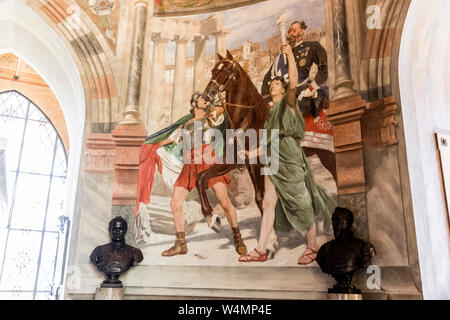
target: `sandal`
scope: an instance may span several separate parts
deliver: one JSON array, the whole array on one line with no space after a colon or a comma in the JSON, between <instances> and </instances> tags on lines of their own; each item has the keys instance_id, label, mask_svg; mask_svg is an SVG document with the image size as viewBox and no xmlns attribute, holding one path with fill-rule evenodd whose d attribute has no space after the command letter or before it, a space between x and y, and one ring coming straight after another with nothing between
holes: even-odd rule
<instances>
[{"instance_id":1,"label":"sandal","mask_svg":"<svg viewBox=\"0 0 450 320\"><path fill-rule=\"evenodd\" d=\"M241 262L264 262L267 260L267 256L266 253L263 253L259 252L256 248L248 254L244 255L239 257L238 261ZM259 255L257 256L256 257L251 255L251 252L254 252Z\"/></svg>"},{"instance_id":2,"label":"sandal","mask_svg":"<svg viewBox=\"0 0 450 320\"><path fill-rule=\"evenodd\" d=\"M187 246L186 242L185 233L183 232L177 232L177 236L175 240L175 244L170 248L166 250L165 250L160 254L164 257L168 257L175 256L181 254L186 254L187 252Z\"/></svg>"},{"instance_id":3,"label":"sandal","mask_svg":"<svg viewBox=\"0 0 450 320\"><path fill-rule=\"evenodd\" d=\"M298 258L297 263L297 264L302 265L307 265L315 261L316 261L318 251L316 251L308 247L300 257ZM310 259L304 262L304 258ZM309 251L311 252L307 253L309 249ZM312 257L310 256L315 255Z\"/></svg>"},{"instance_id":4,"label":"sandal","mask_svg":"<svg viewBox=\"0 0 450 320\"><path fill-rule=\"evenodd\" d=\"M166 250L161 253L161 256L165 256L168 257L176 255L182 255L187 253L188 251L186 242L187 241L178 239L175 241L175 245L170 248Z\"/></svg>"}]
</instances>

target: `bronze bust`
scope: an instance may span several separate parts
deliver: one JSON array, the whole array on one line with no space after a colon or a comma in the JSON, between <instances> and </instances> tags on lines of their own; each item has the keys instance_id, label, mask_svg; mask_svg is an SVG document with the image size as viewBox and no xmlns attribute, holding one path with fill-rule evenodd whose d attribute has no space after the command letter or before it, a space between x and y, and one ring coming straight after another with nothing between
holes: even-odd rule
<instances>
[{"instance_id":1,"label":"bronze bust","mask_svg":"<svg viewBox=\"0 0 450 320\"><path fill-rule=\"evenodd\" d=\"M354 237L351 229L354 220L352 211L344 208L337 207L334 212L332 218L332 222L335 239L323 245L319 250L317 257L317 262L324 273L330 274L336 279L337 283L333 288L328 290L329 293L358 294L362 292L352 284L353 274L360 269L371 265L371 259L375 251L373 245L362 240Z\"/></svg>"},{"instance_id":2,"label":"bronze bust","mask_svg":"<svg viewBox=\"0 0 450 320\"><path fill-rule=\"evenodd\" d=\"M125 241L125 235L127 231L127 222L121 217L116 217L109 222L109 230L111 238L111 243L96 247L91 254L90 257L91 262L96 266L99 271L105 273L106 279L101 285L102 288L123 288L122 282L119 279L120 274L124 273L143 260L143 256L141 250L126 244Z\"/></svg>"}]
</instances>

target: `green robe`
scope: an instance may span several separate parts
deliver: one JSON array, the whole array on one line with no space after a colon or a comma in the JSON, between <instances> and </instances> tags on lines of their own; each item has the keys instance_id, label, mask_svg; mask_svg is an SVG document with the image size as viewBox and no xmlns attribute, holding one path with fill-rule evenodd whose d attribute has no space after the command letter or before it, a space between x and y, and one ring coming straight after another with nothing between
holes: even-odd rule
<instances>
[{"instance_id":1,"label":"green robe","mask_svg":"<svg viewBox=\"0 0 450 320\"><path fill-rule=\"evenodd\" d=\"M295 109L295 117L286 102L286 96L281 101L276 104L270 111L264 127L268 130L268 150L270 150L270 137L272 129L279 129L279 171L269 176L275 188L278 198L275 216L275 230L286 232L291 231L293 228L304 235L309 231L315 222L316 217L324 220L325 231L329 229L332 213L336 207L336 202L326 191L323 187L319 186L315 182L305 154L301 146L301 140L304 136L305 123L297 105Z\"/></svg>"}]
</instances>

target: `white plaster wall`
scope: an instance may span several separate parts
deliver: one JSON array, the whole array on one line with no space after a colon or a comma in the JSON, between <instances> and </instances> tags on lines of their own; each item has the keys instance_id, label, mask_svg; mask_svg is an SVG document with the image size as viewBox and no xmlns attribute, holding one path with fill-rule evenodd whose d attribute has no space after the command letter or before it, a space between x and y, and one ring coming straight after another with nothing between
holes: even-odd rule
<instances>
[{"instance_id":1,"label":"white plaster wall","mask_svg":"<svg viewBox=\"0 0 450 320\"><path fill-rule=\"evenodd\" d=\"M72 219L75 203L75 198L79 172L85 115L85 98L79 73L70 53L58 36L34 11L18 0L0 0L0 53L11 52L20 57L30 65L47 83L53 91L63 111L68 130L70 145L70 152L68 156L67 193L65 209L68 216Z\"/></svg>"},{"instance_id":2,"label":"white plaster wall","mask_svg":"<svg viewBox=\"0 0 450 320\"><path fill-rule=\"evenodd\" d=\"M450 299L450 246L449 223L445 206L445 200L438 159L438 152L434 136L434 129L450 130L450 0L412 0L403 31L399 61L399 77L406 141L407 155L417 239L424 299Z\"/></svg>"}]
</instances>

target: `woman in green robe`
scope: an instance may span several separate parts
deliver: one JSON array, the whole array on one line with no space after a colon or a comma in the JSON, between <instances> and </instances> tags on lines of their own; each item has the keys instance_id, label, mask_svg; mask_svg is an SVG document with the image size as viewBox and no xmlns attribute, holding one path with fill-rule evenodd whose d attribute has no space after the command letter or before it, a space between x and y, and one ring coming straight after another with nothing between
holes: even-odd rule
<instances>
[{"instance_id":1,"label":"woman in green robe","mask_svg":"<svg viewBox=\"0 0 450 320\"><path fill-rule=\"evenodd\" d=\"M282 46L282 52L288 57L290 86L286 89L283 78L275 78L270 85L270 93L274 104L270 111L264 127L268 132L268 142L273 129L279 130L279 166L277 171L265 176L265 193L263 203L263 215L261 225L259 241L255 249L246 255L239 258L241 262L257 261L262 262L267 260L266 251L268 242L274 229L280 231L287 232L294 229L307 237L308 247L298 259L297 263L303 265L309 264L316 260L319 247L316 240L316 218L323 218L325 225L325 229L329 228L332 213L336 206L335 200L320 186L315 183L309 164L301 146L301 141L304 136L305 124L301 113L297 105L296 92L298 75L295 60L290 45ZM258 157L261 148L245 153L248 158ZM271 149L269 144L267 150Z\"/></svg>"}]
</instances>

